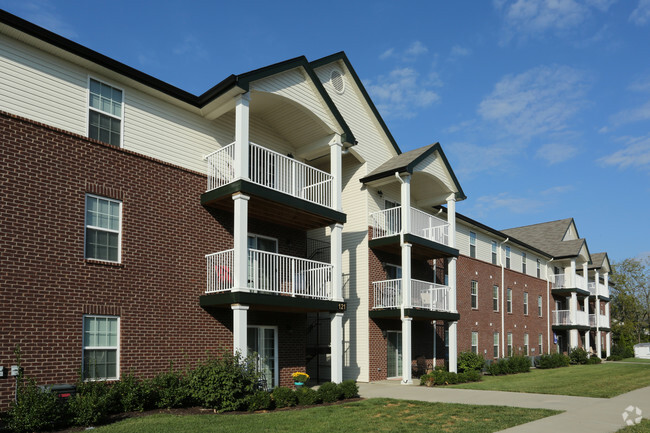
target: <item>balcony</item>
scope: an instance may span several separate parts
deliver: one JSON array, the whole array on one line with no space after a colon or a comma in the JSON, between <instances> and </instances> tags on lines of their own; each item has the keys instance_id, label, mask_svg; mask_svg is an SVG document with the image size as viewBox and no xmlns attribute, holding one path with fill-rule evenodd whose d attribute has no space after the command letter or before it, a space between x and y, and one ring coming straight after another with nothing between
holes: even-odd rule
<instances>
[{"instance_id":1,"label":"balcony","mask_svg":"<svg viewBox=\"0 0 650 433\"><path fill-rule=\"evenodd\" d=\"M596 296L599 294L598 291L598 287L599 285L594 282L589 282L588 285L588 289L590 293L590 296Z\"/></svg>"},{"instance_id":2,"label":"balcony","mask_svg":"<svg viewBox=\"0 0 650 433\"><path fill-rule=\"evenodd\" d=\"M207 166L207 191L200 197L203 205L232 211L232 194L239 192L258 198L249 202L249 213L253 218L302 229L309 229L326 226L336 222L345 222L345 215L334 209L333 194L333 175L252 142L249 147L249 157L248 176L237 177L236 172L235 143L230 144L206 156Z\"/></svg>"},{"instance_id":3,"label":"balcony","mask_svg":"<svg viewBox=\"0 0 650 433\"><path fill-rule=\"evenodd\" d=\"M457 256L459 251L450 247L449 236L449 223L441 219L415 208L410 208L410 230L405 234L405 241L410 242L416 247L413 251L414 257L428 259L449 256ZM370 213L370 225L372 238L370 246L396 253L395 245L399 245L399 236L402 231L402 206L392 208ZM392 243L393 248L389 247Z\"/></svg>"},{"instance_id":4,"label":"balcony","mask_svg":"<svg viewBox=\"0 0 650 433\"><path fill-rule=\"evenodd\" d=\"M582 276L577 274L575 276L575 285L571 281L570 275L566 274L556 274L551 276L551 281L553 284L553 291L576 291L582 295L587 295L589 292L587 287L587 283L586 279Z\"/></svg>"},{"instance_id":5,"label":"balcony","mask_svg":"<svg viewBox=\"0 0 650 433\"><path fill-rule=\"evenodd\" d=\"M410 310L406 314L413 316L419 316L433 318L447 319L453 316L458 316L450 307L450 301L451 291L448 286L417 280L411 280L411 304L404 306L405 310ZM394 279L381 281L373 282L373 291L374 297L373 310L393 310L387 314L371 314L371 317L380 317L399 316L399 310L402 306L402 279ZM432 314L419 315L414 312L419 311L431 312Z\"/></svg>"},{"instance_id":6,"label":"balcony","mask_svg":"<svg viewBox=\"0 0 650 433\"><path fill-rule=\"evenodd\" d=\"M590 327L589 318L586 312L581 310L576 311L576 319L574 322L571 318L571 310L552 310L553 326L576 327Z\"/></svg>"},{"instance_id":7,"label":"balcony","mask_svg":"<svg viewBox=\"0 0 650 433\"><path fill-rule=\"evenodd\" d=\"M331 285L332 266L326 263L274 253L252 249L248 249L248 286L244 291L251 293L271 294L289 297L299 297L323 300L332 300ZM207 268L207 285L206 294L212 294L233 291L233 281L232 276L234 249L211 254L206 256Z\"/></svg>"},{"instance_id":8,"label":"balcony","mask_svg":"<svg viewBox=\"0 0 650 433\"><path fill-rule=\"evenodd\" d=\"M598 327L601 328L609 328L609 321L606 315L598 314L599 318ZM596 328L596 314L590 314L589 317L589 323L591 328Z\"/></svg>"}]
</instances>

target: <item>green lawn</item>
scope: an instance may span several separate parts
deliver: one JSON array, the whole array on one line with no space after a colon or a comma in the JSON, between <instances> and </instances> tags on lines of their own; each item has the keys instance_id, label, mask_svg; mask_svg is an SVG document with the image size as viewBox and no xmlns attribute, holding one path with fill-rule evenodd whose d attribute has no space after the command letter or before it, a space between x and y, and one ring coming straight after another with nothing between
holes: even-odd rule
<instances>
[{"instance_id":1,"label":"green lawn","mask_svg":"<svg viewBox=\"0 0 650 433\"><path fill-rule=\"evenodd\" d=\"M605 363L596 365L581 365L547 370L534 369L529 373L523 373L505 376L484 376L482 382L470 383L452 386L457 388L537 393L608 398L646 386L650 386L650 365L615 363Z\"/></svg>"},{"instance_id":2,"label":"green lawn","mask_svg":"<svg viewBox=\"0 0 650 433\"><path fill-rule=\"evenodd\" d=\"M240 432L244 431L267 432L320 432L327 433L336 431L355 432L367 432L408 431L409 433L442 431L449 432L493 432L553 415L560 412L540 409L528 409L497 406L476 406L456 404L430 403L388 399L370 399L346 404L315 407L302 410L277 411L242 415L236 414L176 416L172 415L154 415L129 419L93 430L98 433L192 432Z\"/></svg>"},{"instance_id":3,"label":"green lawn","mask_svg":"<svg viewBox=\"0 0 650 433\"><path fill-rule=\"evenodd\" d=\"M633 362L646 363L650 363L650 359L632 358L625 358L625 359L616 362Z\"/></svg>"},{"instance_id":4,"label":"green lawn","mask_svg":"<svg viewBox=\"0 0 650 433\"><path fill-rule=\"evenodd\" d=\"M617 433L646 433L650 432L650 420L646 419L643 419L640 424L629 426L628 426L617 431Z\"/></svg>"}]
</instances>

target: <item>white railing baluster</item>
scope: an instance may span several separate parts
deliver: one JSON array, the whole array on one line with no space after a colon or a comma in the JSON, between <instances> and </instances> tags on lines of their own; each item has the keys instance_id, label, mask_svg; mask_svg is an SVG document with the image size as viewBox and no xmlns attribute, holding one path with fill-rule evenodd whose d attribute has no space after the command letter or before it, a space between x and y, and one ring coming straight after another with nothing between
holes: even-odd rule
<instances>
[{"instance_id":1,"label":"white railing baluster","mask_svg":"<svg viewBox=\"0 0 650 433\"><path fill-rule=\"evenodd\" d=\"M234 249L224 251L208 255L206 255L207 269L207 286L206 293L214 293L232 290L232 277L233 255Z\"/></svg>"},{"instance_id":2,"label":"white railing baluster","mask_svg":"<svg viewBox=\"0 0 650 433\"><path fill-rule=\"evenodd\" d=\"M449 304L450 288L446 286L418 280L411 280L412 306L405 306L408 308L413 307L436 311L449 311ZM374 297L373 308L397 308L401 307L402 298L401 285L401 279L388 280L373 282L373 291Z\"/></svg>"},{"instance_id":3,"label":"white railing baluster","mask_svg":"<svg viewBox=\"0 0 650 433\"><path fill-rule=\"evenodd\" d=\"M207 162L207 192L230 183L234 180L234 143L232 143L206 156L205 158Z\"/></svg>"},{"instance_id":4,"label":"white railing baluster","mask_svg":"<svg viewBox=\"0 0 650 433\"><path fill-rule=\"evenodd\" d=\"M441 244L449 245L449 224L445 221L417 209L411 207L411 231L410 233ZM373 239L395 235L401 233L401 206L374 212L370 214L370 221Z\"/></svg>"}]
</instances>

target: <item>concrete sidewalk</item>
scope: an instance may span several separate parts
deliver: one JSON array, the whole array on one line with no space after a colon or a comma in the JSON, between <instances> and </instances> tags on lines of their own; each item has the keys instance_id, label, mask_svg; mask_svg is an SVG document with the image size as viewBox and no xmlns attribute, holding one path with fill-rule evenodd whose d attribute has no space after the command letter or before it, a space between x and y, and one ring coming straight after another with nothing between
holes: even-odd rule
<instances>
[{"instance_id":1,"label":"concrete sidewalk","mask_svg":"<svg viewBox=\"0 0 650 433\"><path fill-rule=\"evenodd\" d=\"M511 432L561 432L565 431L598 433L613 432L625 426L622 415L628 406L639 407L646 418L650 417L650 386L609 399L555 395L445 388L401 385L400 381L382 381L370 383L359 383L360 395L366 398L391 398L435 402L508 406L528 408L540 408L566 411L561 414L511 428L504 431Z\"/></svg>"}]
</instances>

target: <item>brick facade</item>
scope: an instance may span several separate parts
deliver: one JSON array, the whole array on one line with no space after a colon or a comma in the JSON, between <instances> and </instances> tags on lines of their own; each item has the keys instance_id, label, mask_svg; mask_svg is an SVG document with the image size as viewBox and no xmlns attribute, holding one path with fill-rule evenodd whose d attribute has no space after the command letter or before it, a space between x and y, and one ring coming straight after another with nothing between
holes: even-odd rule
<instances>
[{"instance_id":1,"label":"brick facade","mask_svg":"<svg viewBox=\"0 0 650 433\"><path fill-rule=\"evenodd\" d=\"M120 316L120 372L148 377L169 367L170 360L180 367L205 357L207 351L218 353L232 350L232 312L227 308L218 313L205 311L199 305L199 296L205 292L205 254L232 248L232 214L202 207L199 200L207 182L204 175L5 113L0 113L0 135L3 145L2 160L3 174L0 178L0 219L3 229L0 233L2 281L2 333L0 337L0 366L15 365L14 346L21 345L24 372L41 384L72 383L78 377L82 354L82 318L84 314L110 314ZM122 200L122 261L116 264L84 259L85 196L89 193ZM280 383L289 385L291 372L305 368L306 314L265 313L250 311L249 323L279 326ZM251 232L279 238L279 252L303 257L306 252L306 233L252 220L248 223ZM0 379L0 407L5 407L13 394L14 380L6 376Z\"/></svg>"}]
</instances>

